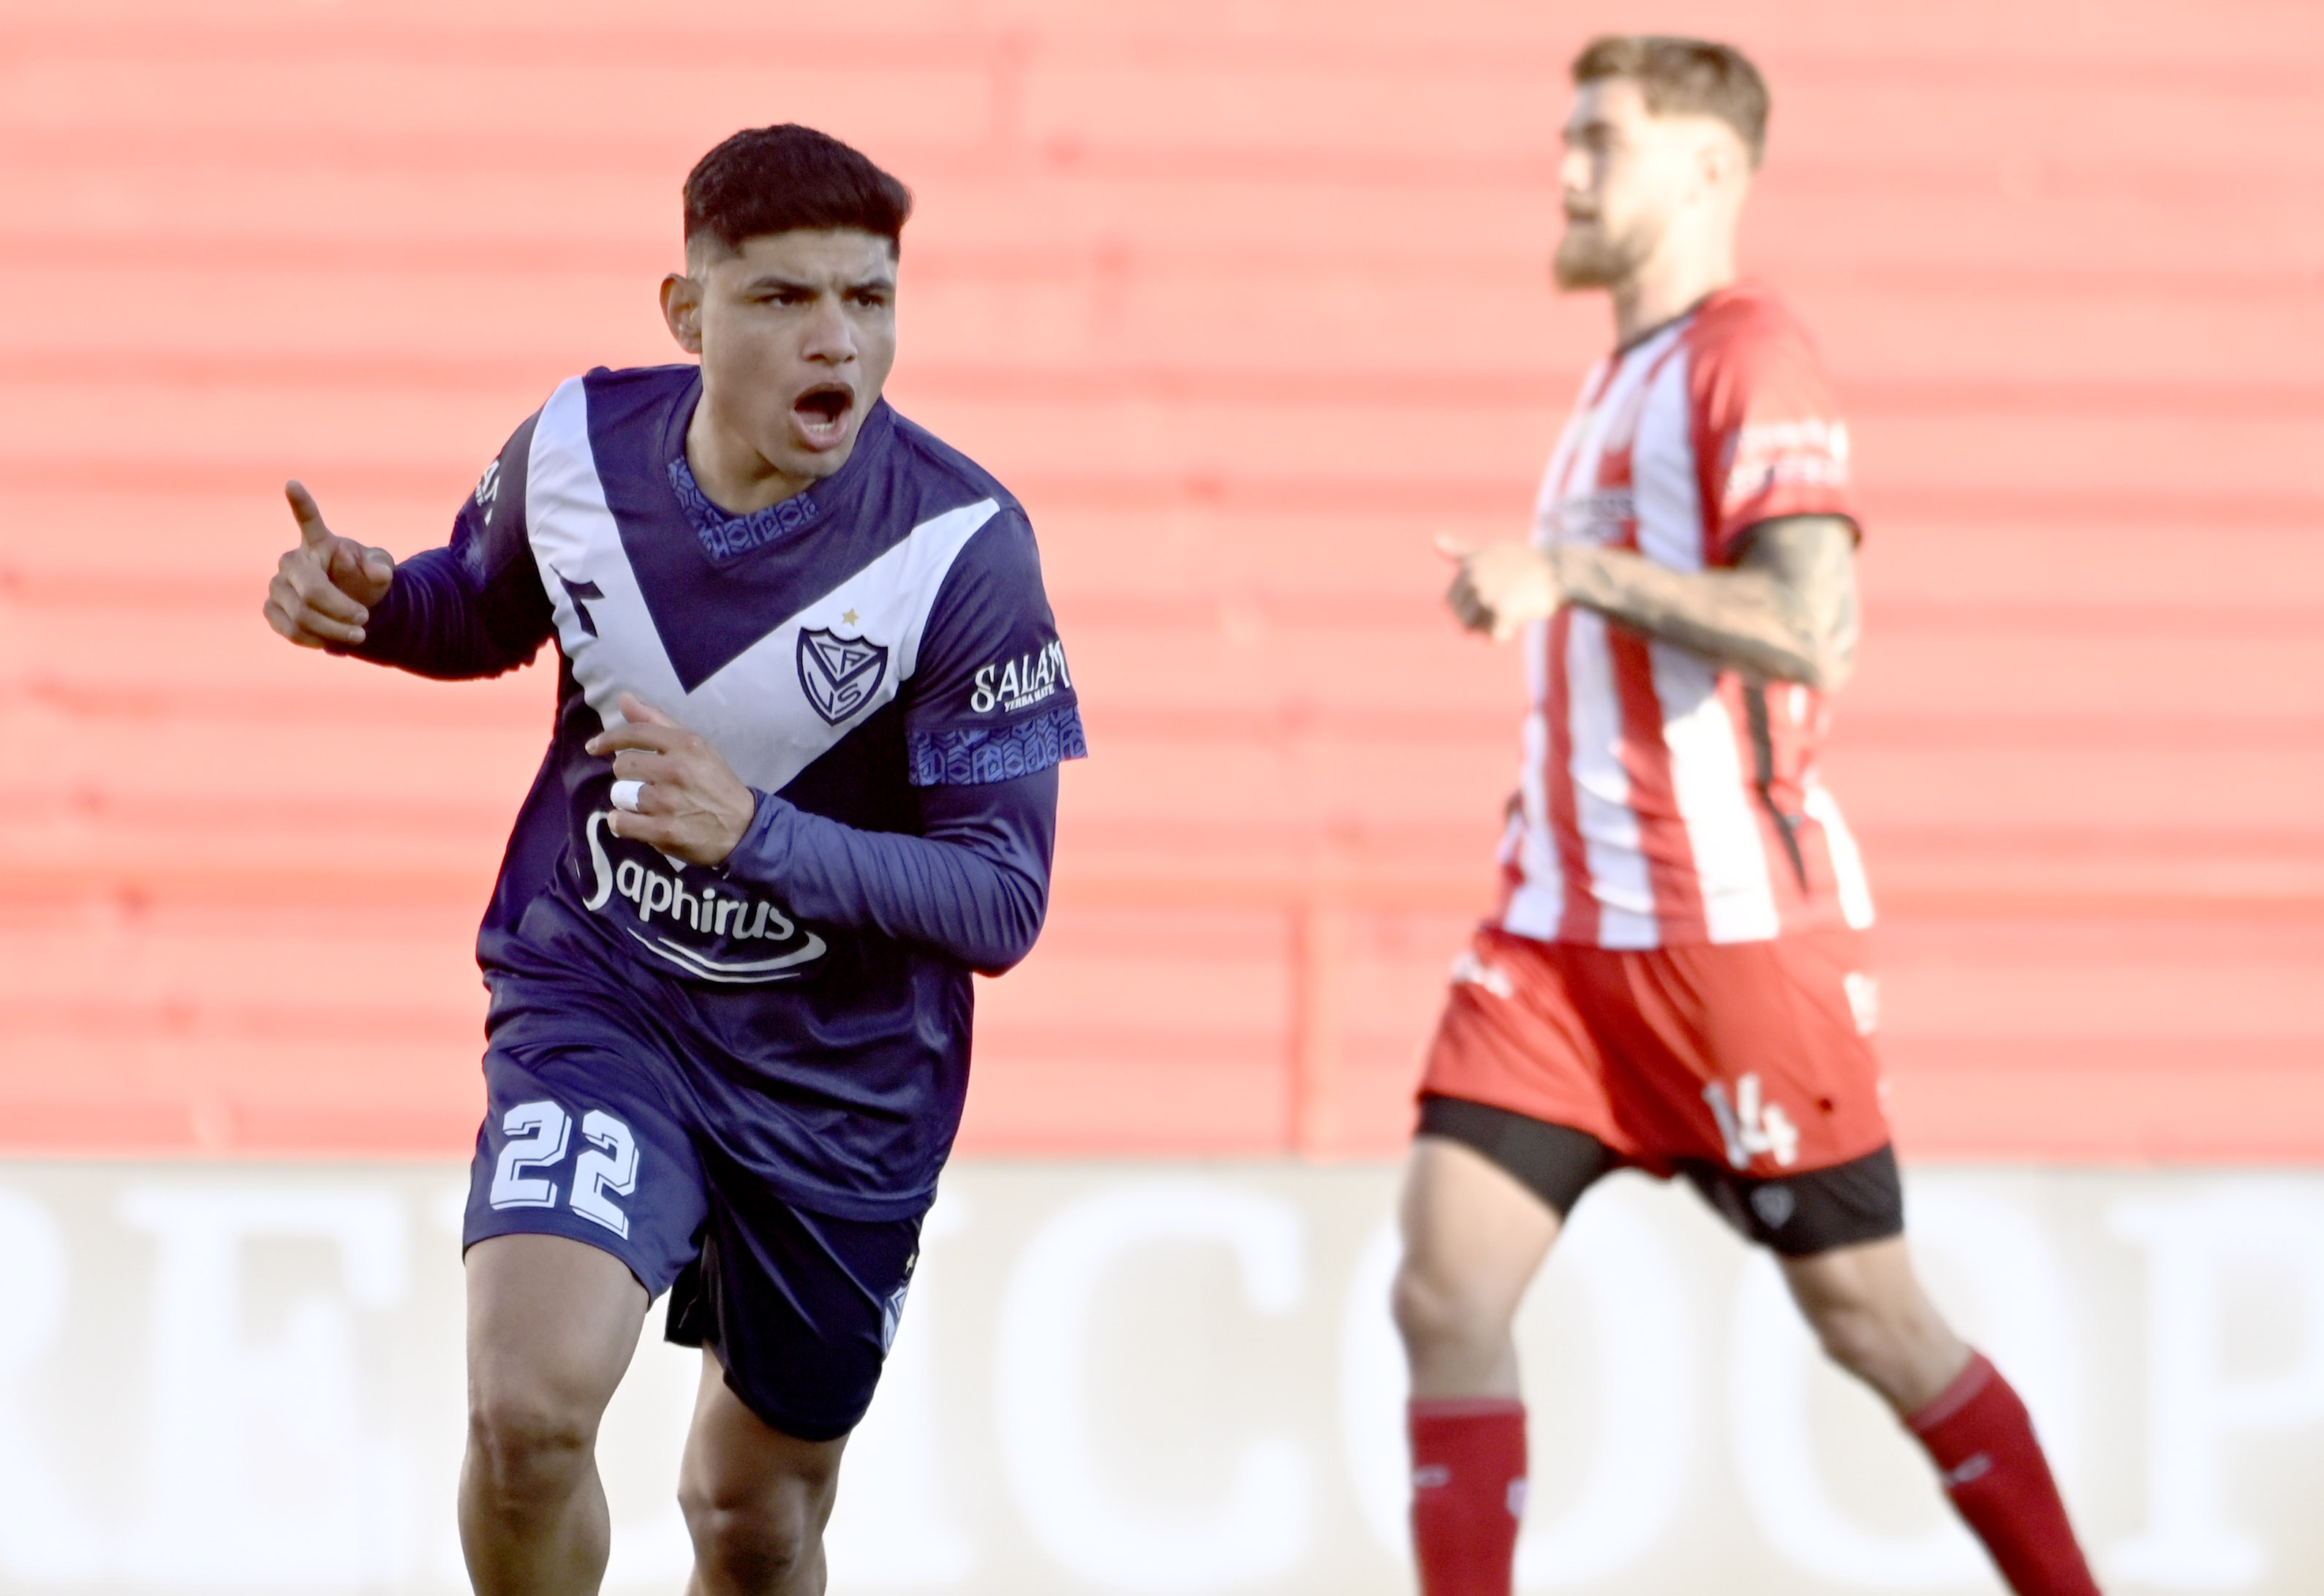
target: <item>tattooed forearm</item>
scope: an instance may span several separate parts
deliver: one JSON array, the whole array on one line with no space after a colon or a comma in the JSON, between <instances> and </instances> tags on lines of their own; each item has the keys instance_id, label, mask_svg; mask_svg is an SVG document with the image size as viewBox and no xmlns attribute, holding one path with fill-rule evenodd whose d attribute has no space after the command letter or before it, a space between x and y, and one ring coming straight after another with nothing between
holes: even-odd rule
<instances>
[{"instance_id":1,"label":"tattooed forearm","mask_svg":"<svg viewBox=\"0 0 2324 1596\"><path fill-rule=\"evenodd\" d=\"M1689 573L1672 571L1629 551L1562 546L1552 551L1554 575L1565 601L1597 611L1613 621L1751 675L1831 690L1843 684L1852 669L1858 624L1852 565L1854 532L1849 522L1834 516L1799 516L1770 521L1754 530L1748 550L1736 568Z\"/></svg>"}]
</instances>

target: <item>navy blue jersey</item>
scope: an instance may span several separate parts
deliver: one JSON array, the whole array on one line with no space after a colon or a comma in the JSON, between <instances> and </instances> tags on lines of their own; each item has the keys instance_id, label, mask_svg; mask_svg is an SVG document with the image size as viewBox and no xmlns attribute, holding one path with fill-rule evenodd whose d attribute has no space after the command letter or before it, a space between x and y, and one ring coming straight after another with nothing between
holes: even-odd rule
<instances>
[{"instance_id":1,"label":"navy blue jersey","mask_svg":"<svg viewBox=\"0 0 2324 1596\"><path fill-rule=\"evenodd\" d=\"M553 638L563 662L553 742L513 831L478 941L498 1029L567 1003L627 1014L668 1040L714 1149L810 1208L865 1219L910 1212L926 1202L957 1126L969 1064L970 971L1003 969L1028 950L1045 909L1058 761L1084 753L1076 699L1024 511L997 480L881 401L865 417L848 464L808 491L747 516L731 516L701 494L685 463L684 438L701 390L695 366L592 372L567 382L517 431L458 514L450 545L401 564L356 654L430 676L464 678L514 669ZM611 833L611 761L584 752L628 691L706 738L760 798L754 824L721 867L691 867Z\"/></svg>"}]
</instances>

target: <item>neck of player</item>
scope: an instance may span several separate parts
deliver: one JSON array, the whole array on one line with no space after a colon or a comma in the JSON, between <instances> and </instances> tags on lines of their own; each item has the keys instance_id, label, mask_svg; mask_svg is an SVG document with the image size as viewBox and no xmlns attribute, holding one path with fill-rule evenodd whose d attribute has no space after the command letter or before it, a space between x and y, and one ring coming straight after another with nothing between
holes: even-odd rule
<instances>
[{"instance_id":1,"label":"neck of player","mask_svg":"<svg viewBox=\"0 0 2324 1596\"><path fill-rule=\"evenodd\" d=\"M716 505L734 515L746 515L807 490L820 477L799 475L779 467L733 429L718 424L709 395L705 395L688 424L685 447L687 464L698 487Z\"/></svg>"},{"instance_id":2,"label":"neck of player","mask_svg":"<svg viewBox=\"0 0 2324 1596\"><path fill-rule=\"evenodd\" d=\"M1692 236L1674 228L1646 260L1611 289L1618 346L1627 346L1642 336L1683 315L1711 294L1737 281L1738 272L1735 242L1731 231L1707 229Z\"/></svg>"}]
</instances>

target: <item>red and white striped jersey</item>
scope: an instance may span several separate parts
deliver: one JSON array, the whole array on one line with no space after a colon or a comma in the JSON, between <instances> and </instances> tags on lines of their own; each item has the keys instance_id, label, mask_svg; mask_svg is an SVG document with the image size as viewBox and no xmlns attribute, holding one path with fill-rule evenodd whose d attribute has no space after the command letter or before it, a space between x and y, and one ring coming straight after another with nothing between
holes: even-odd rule
<instances>
[{"instance_id":1,"label":"red and white striped jersey","mask_svg":"<svg viewBox=\"0 0 2324 1596\"><path fill-rule=\"evenodd\" d=\"M1504 842L1503 929L1538 939L1627 948L1757 940L1818 927L1869 925L1873 912L1857 847L1816 772L1816 752L1829 715L1823 696L1790 683L1753 686L1701 655L1628 630L1572 604L1526 633L1531 706L1525 727L1521 799ZM1855 515L1849 493L1847 434L1805 331L1766 289L1743 284L1713 293L1687 316L1604 360L1590 375L1549 466L1537 503L1535 542L1624 548L1682 573L1734 565L1751 526L1784 515Z\"/></svg>"}]
</instances>

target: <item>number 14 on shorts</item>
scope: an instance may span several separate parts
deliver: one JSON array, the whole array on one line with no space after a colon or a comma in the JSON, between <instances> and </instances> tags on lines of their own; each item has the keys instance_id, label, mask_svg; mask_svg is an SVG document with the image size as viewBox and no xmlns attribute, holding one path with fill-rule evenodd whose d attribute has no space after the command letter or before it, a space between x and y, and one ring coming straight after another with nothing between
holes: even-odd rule
<instances>
[{"instance_id":1,"label":"number 14 on shorts","mask_svg":"<svg viewBox=\"0 0 2324 1596\"><path fill-rule=\"evenodd\" d=\"M560 1191L557 1180L531 1173L561 1167L568 1151L573 1122L567 1110L555 1101L545 1100L514 1105L502 1120L505 1140L496 1164L489 1198L493 1208L556 1207ZM627 1238L630 1221L612 1198L632 1195L636 1186L640 1152L628 1125L602 1111L592 1109L579 1121L583 1139L592 1145L581 1153L574 1167L568 1205L573 1212Z\"/></svg>"},{"instance_id":2,"label":"number 14 on shorts","mask_svg":"<svg viewBox=\"0 0 2324 1596\"><path fill-rule=\"evenodd\" d=\"M1730 1104L1724 1084L1713 1081L1702 1091L1720 1131L1730 1167L1738 1170L1748 1170L1755 1154L1770 1153L1778 1166L1788 1167L1797 1160L1799 1132L1778 1102L1764 1099L1757 1074L1744 1074L1736 1084L1736 1097Z\"/></svg>"}]
</instances>

